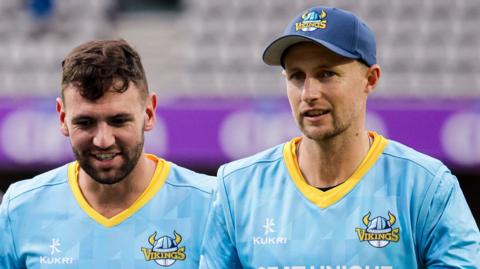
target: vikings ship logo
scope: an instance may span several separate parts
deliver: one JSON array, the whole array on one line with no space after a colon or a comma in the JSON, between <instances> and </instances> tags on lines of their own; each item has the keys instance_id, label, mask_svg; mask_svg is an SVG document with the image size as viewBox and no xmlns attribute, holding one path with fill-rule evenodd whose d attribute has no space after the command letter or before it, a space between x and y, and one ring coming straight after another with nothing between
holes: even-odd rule
<instances>
[{"instance_id":1,"label":"vikings ship logo","mask_svg":"<svg viewBox=\"0 0 480 269\"><path fill-rule=\"evenodd\" d=\"M388 212L389 219L388 220L381 216L378 216L370 220L370 212L363 217L363 222L368 229L355 228L360 241L368 241L371 246L378 248L382 248L386 246L391 242L398 242L400 238L399 237L399 228L392 229L392 225L396 222L396 217L392 213Z\"/></svg>"},{"instance_id":2,"label":"vikings ship logo","mask_svg":"<svg viewBox=\"0 0 480 269\"><path fill-rule=\"evenodd\" d=\"M158 239L155 238L157 232L151 235L148 240L152 248L141 248L142 251L145 257L145 260L148 261L154 260L157 264L161 266L166 267L173 265L177 260L186 260L185 247L179 247L179 245L182 240L182 236L174 231L175 240L168 236L163 236Z\"/></svg>"},{"instance_id":3,"label":"vikings ship logo","mask_svg":"<svg viewBox=\"0 0 480 269\"><path fill-rule=\"evenodd\" d=\"M295 24L295 30L297 31L302 30L300 31L308 32L313 31L317 29L325 29L327 21L325 19L327 15L325 11L323 9L320 15L318 12L314 11L307 12L302 15L302 22L299 22Z\"/></svg>"}]
</instances>

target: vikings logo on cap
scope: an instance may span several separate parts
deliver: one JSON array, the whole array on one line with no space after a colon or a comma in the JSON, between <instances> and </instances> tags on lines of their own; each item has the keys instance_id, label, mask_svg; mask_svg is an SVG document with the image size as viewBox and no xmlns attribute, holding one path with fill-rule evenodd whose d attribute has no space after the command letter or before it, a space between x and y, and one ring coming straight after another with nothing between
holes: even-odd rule
<instances>
[{"instance_id":1,"label":"vikings logo on cap","mask_svg":"<svg viewBox=\"0 0 480 269\"><path fill-rule=\"evenodd\" d=\"M317 29L325 29L327 25L327 20L325 19L327 16L326 12L323 9L320 14L318 12L314 11L309 11L303 14L302 17L302 22L297 22L295 25L296 31L300 31L308 32L313 31Z\"/></svg>"},{"instance_id":2,"label":"vikings logo on cap","mask_svg":"<svg viewBox=\"0 0 480 269\"><path fill-rule=\"evenodd\" d=\"M147 262L153 260L160 266L167 267L173 265L177 261L181 261L186 259L185 247L179 247L179 245L182 240L182 236L174 231L175 238L166 235L156 239L156 232L150 236L148 240L152 248L141 248Z\"/></svg>"},{"instance_id":3,"label":"vikings logo on cap","mask_svg":"<svg viewBox=\"0 0 480 269\"><path fill-rule=\"evenodd\" d=\"M363 222L368 229L355 228L360 241L368 241L371 246L378 248L382 248L387 246L391 242L398 242L400 238L399 235L399 228L392 228L393 224L396 222L396 218L393 214L388 211L389 220L381 216L378 216L370 220L370 212L363 217Z\"/></svg>"}]
</instances>

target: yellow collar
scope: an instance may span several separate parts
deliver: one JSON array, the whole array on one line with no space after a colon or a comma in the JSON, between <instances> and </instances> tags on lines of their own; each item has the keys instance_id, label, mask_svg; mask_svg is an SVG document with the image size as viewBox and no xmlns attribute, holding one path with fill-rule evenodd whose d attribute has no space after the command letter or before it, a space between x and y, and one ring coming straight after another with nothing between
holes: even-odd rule
<instances>
[{"instance_id":1,"label":"yellow collar","mask_svg":"<svg viewBox=\"0 0 480 269\"><path fill-rule=\"evenodd\" d=\"M80 206L85 212L88 215L96 222L106 227L112 227L119 224L131 216L145 205L149 201L153 198L153 197L161 188L164 184L170 171L170 163L153 155L147 154L148 158L156 162L156 168L152 179L147 187L144 191L131 206L118 214L110 218L107 218L100 214L92 208L86 200L81 191L78 182L79 165L77 161L71 163L68 167L68 179L73 195Z\"/></svg>"},{"instance_id":2,"label":"yellow collar","mask_svg":"<svg viewBox=\"0 0 480 269\"><path fill-rule=\"evenodd\" d=\"M296 153L296 148L301 138L297 137L285 144L283 151L287 169L293 181L302 194L309 200L320 208L325 208L330 206L337 202L350 192L375 163L382 153L388 142L388 140L374 132L369 132L369 136L373 137L373 142L367 154L357 169L344 183L324 192L308 184L304 178L299 168Z\"/></svg>"}]
</instances>

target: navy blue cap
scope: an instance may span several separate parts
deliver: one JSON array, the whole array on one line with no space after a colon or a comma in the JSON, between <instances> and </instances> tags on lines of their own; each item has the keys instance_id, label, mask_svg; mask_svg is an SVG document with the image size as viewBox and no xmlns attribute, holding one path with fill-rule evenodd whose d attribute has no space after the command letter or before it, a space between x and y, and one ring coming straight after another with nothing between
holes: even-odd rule
<instances>
[{"instance_id":1,"label":"navy blue cap","mask_svg":"<svg viewBox=\"0 0 480 269\"><path fill-rule=\"evenodd\" d=\"M291 22L284 31L282 36L278 38L268 45L263 54L263 61L269 65L283 65L282 59L285 51L292 45L302 42L311 42L322 45L335 53L345 57L359 60L370 66L376 63L376 45L374 33L364 22L353 13L337 8L318 6L310 9L302 13Z\"/></svg>"}]
</instances>

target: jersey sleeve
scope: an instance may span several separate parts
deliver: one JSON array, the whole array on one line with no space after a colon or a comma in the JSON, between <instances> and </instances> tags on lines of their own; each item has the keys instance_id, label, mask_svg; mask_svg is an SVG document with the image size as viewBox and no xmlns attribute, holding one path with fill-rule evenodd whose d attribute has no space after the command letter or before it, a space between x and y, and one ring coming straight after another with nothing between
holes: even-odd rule
<instances>
[{"instance_id":1,"label":"jersey sleeve","mask_svg":"<svg viewBox=\"0 0 480 269\"><path fill-rule=\"evenodd\" d=\"M0 268L5 269L11 269L18 268L17 263L14 246L13 237L9 216L10 196L8 190L3 199L3 201L0 205L0 264Z\"/></svg>"},{"instance_id":2,"label":"jersey sleeve","mask_svg":"<svg viewBox=\"0 0 480 269\"><path fill-rule=\"evenodd\" d=\"M210 210L202 245L200 264L200 269L237 268L242 268L240 263L235 245L234 228L234 223L231 214L226 188L222 174L222 169L220 167L218 184L214 198L213 204Z\"/></svg>"},{"instance_id":3,"label":"jersey sleeve","mask_svg":"<svg viewBox=\"0 0 480 269\"><path fill-rule=\"evenodd\" d=\"M458 180L445 168L440 171L429 188L423 204L418 222L420 234L416 234L420 240L419 245L422 259L427 268L480 268L480 233L459 185Z\"/></svg>"}]
</instances>

